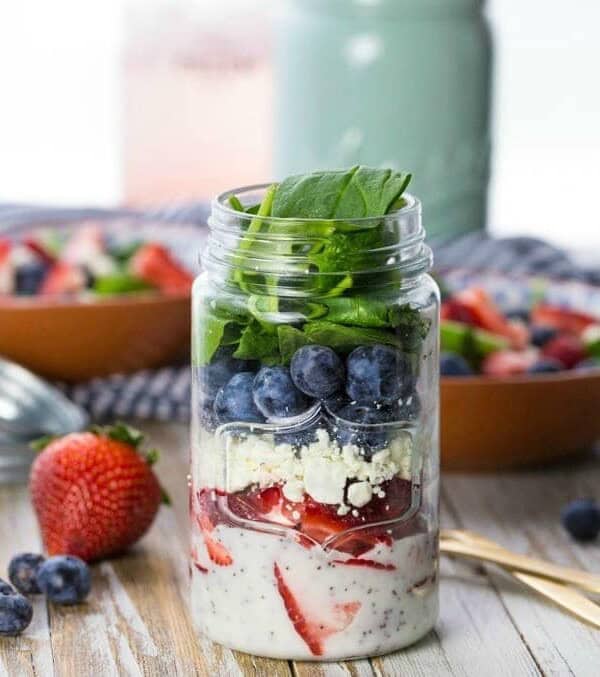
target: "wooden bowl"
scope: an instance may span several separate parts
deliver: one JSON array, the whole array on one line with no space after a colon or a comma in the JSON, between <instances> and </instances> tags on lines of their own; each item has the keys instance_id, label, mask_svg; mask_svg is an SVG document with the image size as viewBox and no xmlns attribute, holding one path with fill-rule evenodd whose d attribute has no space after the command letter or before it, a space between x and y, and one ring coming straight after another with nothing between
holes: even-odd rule
<instances>
[{"instance_id":1,"label":"wooden bowl","mask_svg":"<svg viewBox=\"0 0 600 677\"><path fill-rule=\"evenodd\" d=\"M114 373L124 373L167 365L185 359L189 353L191 294L165 295L150 293L133 296L90 301L53 301L39 298L25 299L9 299L0 301L0 355L12 360L47 378L71 382L81 381Z\"/></svg>"},{"instance_id":2,"label":"wooden bowl","mask_svg":"<svg viewBox=\"0 0 600 677\"><path fill-rule=\"evenodd\" d=\"M498 379L479 377L442 379L441 392L441 435L442 465L445 470L466 471L490 471L544 463L590 449L600 438L600 369L586 372L569 372Z\"/></svg>"}]
</instances>

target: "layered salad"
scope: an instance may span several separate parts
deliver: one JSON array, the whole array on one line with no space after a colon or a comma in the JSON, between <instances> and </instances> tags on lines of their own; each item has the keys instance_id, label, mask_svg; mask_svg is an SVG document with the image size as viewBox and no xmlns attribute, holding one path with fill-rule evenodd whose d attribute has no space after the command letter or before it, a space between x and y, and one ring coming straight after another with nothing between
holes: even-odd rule
<instances>
[{"instance_id":1,"label":"layered salad","mask_svg":"<svg viewBox=\"0 0 600 677\"><path fill-rule=\"evenodd\" d=\"M190 486L192 609L197 628L215 641L248 653L290 659L337 659L386 653L416 641L433 626L437 613L437 514L438 480L437 423L437 291L427 276L404 293L398 231L387 215L401 213L410 198L403 196L409 177L396 172L358 167L342 172L324 172L287 179L264 190L259 204L234 194L220 200L212 215L213 251L228 243L226 270L206 256L208 272L195 283L194 302L192 469ZM290 231L299 235L290 246Z\"/></svg>"}]
</instances>

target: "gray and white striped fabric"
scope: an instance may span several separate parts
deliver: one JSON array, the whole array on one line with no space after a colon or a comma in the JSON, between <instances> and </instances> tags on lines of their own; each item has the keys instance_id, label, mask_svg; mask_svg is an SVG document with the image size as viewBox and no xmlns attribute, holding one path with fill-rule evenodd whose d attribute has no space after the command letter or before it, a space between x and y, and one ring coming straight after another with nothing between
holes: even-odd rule
<instances>
[{"instance_id":1,"label":"gray and white striped fabric","mask_svg":"<svg viewBox=\"0 0 600 677\"><path fill-rule=\"evenodd\" d=\"M528 275L560 280L568 280L600 287L600 260L595 268L582 268L572 261L566 253L540 240L527 237L495 239L482 232L473 232L451 240L438 239L432 243L435 255L436 269L442 272L457 269L464 271L495 271L503 274L504 287L508 276L518 287ZM153 371L144 371L131 375L117 375L73 386L59 384L65 393L89 412L93 420L104 421L121 418L151 419L163 421L188 421L190 414L190 370L186 367L176 366ZM182 224L198 226L199 242L203 240L209 205L205 203L174 205L148 211L56 208L8 204L0 205L0 238L4 228L25 230L33 226L78 221L82 219L125 219L140 222L165 224L163 237L168 237L168 226ZM492 279L488 285L493 294L496 283ZM578 294L582 291L582 285L578 285ZM595 289L593 294L600 293L600 289Z\"/></svg>"}]
</instances>

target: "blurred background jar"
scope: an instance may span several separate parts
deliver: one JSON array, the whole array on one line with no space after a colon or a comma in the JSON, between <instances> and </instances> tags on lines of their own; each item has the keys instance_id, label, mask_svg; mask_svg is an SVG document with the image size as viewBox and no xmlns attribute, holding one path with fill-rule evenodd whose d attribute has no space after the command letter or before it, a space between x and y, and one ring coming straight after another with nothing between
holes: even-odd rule
<instances>
[{"instance_id":1,"label":"blurred background jar","mask_svg":"<svg viewBox=\"0 0 600 677\"><path fill-rule=\"evenodd\" d=\"M483 0L282 0L277 13L274 56L275 106L274 169L276 178L313 169L341 167L357 163L411 170L416 178L410 189L422 197L428 233L450 235L485 227L490 158L491 37L483 12Z\"/></svg>"},{"instance_id":2,"label":"blurred background jar","mask_svg":"<svg viewBox=\"0 0 600 677\"><path fill-rule=\"evenodd\" d=\"M124 199L129 206L209 199L229 186L257 182L271 177L272 114L269 5L272 0L263 0L259 12L253 0L128 0L125 19L122 140Z\"/></svg>"}]
</instances>

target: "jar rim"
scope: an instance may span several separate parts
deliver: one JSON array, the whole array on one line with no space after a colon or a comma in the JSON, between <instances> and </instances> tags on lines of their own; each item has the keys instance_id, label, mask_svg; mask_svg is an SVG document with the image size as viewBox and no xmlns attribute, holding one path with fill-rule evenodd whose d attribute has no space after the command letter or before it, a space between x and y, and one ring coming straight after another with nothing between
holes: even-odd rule
<instances>
[{"instance_id":1,"label":"jar rim","mask_svg":"<svg viewBox=\"0 0 600 677\"><path fill-rule=\"evenodd\" d=\"M420 216L421 208L421 201L414 195L410 193L403 193L402 197L406 200L407 204L397 210L381 216L333 218L299 217L285 217L263 216L259 218L266 223L276 223L282 225L286 223L292 224L303 223L321 223L325 221L333 226L351 221L354 224L366 226L370 223L384 223L388 221L396 220L400 217ZM220 193L213 199L211 205L213 212L217 210L231 217L244 220L251 220L255 218L256 214L238 211L227 204L227 200L232 197L239 197L245 194L266 190L273 183L260 183L227 190Z\"/></svg>"}]
</instances>

